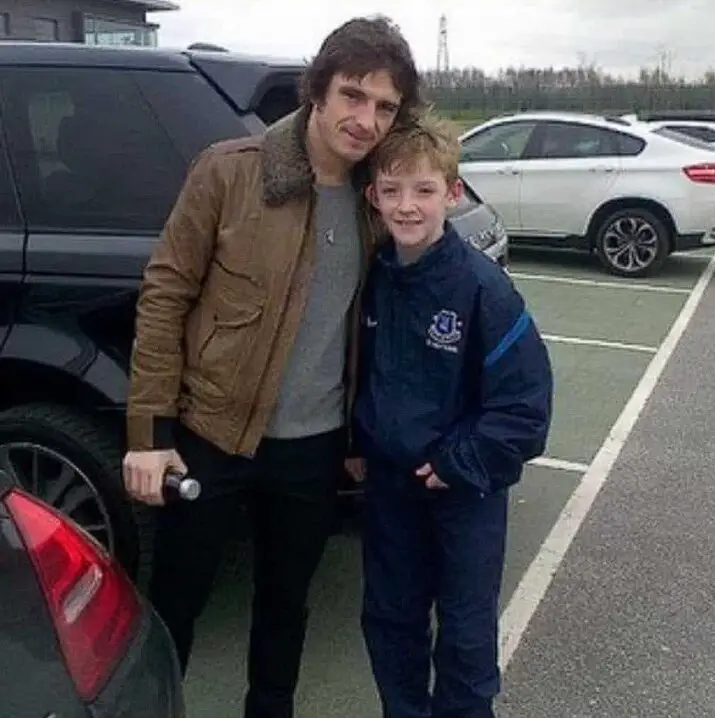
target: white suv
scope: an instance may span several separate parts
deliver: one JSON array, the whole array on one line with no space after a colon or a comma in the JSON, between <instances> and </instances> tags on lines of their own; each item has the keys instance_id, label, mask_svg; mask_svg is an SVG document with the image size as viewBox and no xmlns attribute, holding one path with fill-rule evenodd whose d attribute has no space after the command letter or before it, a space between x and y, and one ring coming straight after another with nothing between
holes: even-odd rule
<instances>
[{"instance_id":1,"label":"white suv","mask_svg":"<svg viewBox=\"0 0 715 718\"><path fill-rule=\"evenodd\" d=\"M511 242L593 249L608 270L621 276L640 277L657 271L671 252L696 249L715 243L715 151L702 141L666 130L654 133L645 126L636 126L623 119L572 113L535 112L500 117L479 125L462 135L460 173L466 182L501 214Z\"/></svg>"}]
</instances>

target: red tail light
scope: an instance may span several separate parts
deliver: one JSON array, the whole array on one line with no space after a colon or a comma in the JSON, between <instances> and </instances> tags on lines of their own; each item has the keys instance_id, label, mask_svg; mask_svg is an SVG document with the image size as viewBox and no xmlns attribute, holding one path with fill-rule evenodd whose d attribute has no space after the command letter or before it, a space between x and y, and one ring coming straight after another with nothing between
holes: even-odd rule
<instances>
[{"instance_id":1,"label":"red tail light","mask_svg":"<svg viewBox=\"0 0 715 718\"><path fill-rule=\"evenodd\" d=\"M694 182L713 184L715 184L715 163L704 163L702 164L694 165L683 168L683 171L690 180Z\"/></svg>"},{"instance_id":2,"label":"red tail light","mask_svg":"<svg viewBox=\"0 0 715 718\"><path fill-rule=\"evenodd\" d=\"M88 702L94 699L114 669L136 631L141 615L141 606L135 589L124 573L99 545L61 515L26 494L14 492L6 496L6 503L19 530L34 564L52 616L63 655L80 697Z\"/></svg>"}]
</instances>

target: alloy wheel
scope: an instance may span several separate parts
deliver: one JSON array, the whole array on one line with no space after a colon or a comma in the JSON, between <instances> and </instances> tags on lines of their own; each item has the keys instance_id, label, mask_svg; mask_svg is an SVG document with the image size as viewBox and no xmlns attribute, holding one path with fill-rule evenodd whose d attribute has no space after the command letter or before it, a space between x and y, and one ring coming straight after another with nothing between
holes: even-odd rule
<instances>
[{"instance_id":1,"label":"alloy wheel","mask_svg":"<svg viewBox=\"0 0 715 718\"><path fill-rule=\"evenodd\" d=\"M19 487L36 496L69 517L108 549L110 553L114 553L115 543L111 522L105 503L85 473L68 458L46 446L30 442L17 441L0 444L0 470L4 470Z\"/></svg>"},{"instance_id":2,"label":"alloy wheel","mask_svg":"<svg viewBox=\"0 0 715 718\"><path fill-rule=\"evenodd\" d=\"M640 271L649 267L657 257L659 246L659 237L656 228L645 219L637 216L624 216L615 220L605 230L602 241L603 253L609 263L619 270L628 273Z\"/></svg>"}]
</instances>

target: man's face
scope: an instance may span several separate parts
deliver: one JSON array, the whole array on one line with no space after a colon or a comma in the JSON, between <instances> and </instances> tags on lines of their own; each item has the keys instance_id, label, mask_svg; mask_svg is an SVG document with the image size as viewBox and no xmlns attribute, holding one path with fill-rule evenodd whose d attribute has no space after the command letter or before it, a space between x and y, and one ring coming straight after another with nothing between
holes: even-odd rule
<instances>
[{"instance_id":1,"label":"man's face","mask_svg":"<svg viewBox=\"0 0 715 718\"><path fill-rule=\"evenodd\" d=\"M448 183L443 172L434 169L426 157L419 160L414 166L405 171L377 172L374 183L368 190L371 201L378 211L398 247L413 254L418 254L441 237L447 210L457 204L464 188L459 180Z\"/></svg>"},{"instance_id":2,"label":"man's face","mask_svg":"<svg viewBox=\"0 0 715 718\"><path fill-rule=\"evenodd\" d=\"M359 79L337 74L332 78L323 103L316 105L316 119L321 139L331 153L351 164L356 164L366 157L384 137L393 125L401 103L401 97L394 85L390 74L385 71L377 71Z\"/></svg>"}]
</instances>

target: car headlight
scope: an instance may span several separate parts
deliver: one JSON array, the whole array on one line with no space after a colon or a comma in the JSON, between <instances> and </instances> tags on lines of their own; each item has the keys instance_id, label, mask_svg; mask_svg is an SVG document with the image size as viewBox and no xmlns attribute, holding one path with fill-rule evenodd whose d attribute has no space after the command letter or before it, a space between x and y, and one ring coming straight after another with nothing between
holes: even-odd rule
<instances>
[{"instance_id":1,"label":"car headlight","mask_svg":"<svg viewBox=\"0 0 715 718\"><path fill-rule=\"evenodd\" d=\"M501 220L497 219L489 226L476 233L472 240L480 249L485 249L492 246L497 243L503 241L506 237L506 230Z\"/></svg>"}]
</instances>

